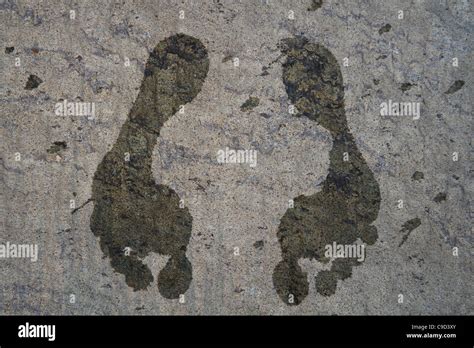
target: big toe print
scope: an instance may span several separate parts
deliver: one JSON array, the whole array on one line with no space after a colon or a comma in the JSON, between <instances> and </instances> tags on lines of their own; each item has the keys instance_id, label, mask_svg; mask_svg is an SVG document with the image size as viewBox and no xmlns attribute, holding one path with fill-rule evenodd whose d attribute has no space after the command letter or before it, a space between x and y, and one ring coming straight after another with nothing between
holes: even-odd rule
<instances>
[{"instance_id":1,"label":"big toe print","mask_svg":"<svg viewBox=\"0 0 474 348\"><path fill-rule=\"evenodd\" d=\"M208 71L209 63L207 51L203 44L197 39L183 34L179 34L167 38L159 43L149 56L139 93L114 145L100 163L93 179L92 196L94 208L90 224L92 232L99 238L102 251L107 255L114 270L124 275L126 283L135 290L146 289L153 281L151 270L140 260L152 252L169 256L169 260L158 276L158 289L165 298L177 298L188 290L192 277L192 266L185 254L191 234L192 218L187 208L179 208L179 196L169 187L155 184L152 172L152 153L163 124L178 111L180 106L190 102L200 91Z\"/></svg>"},{"instance_id":2,"label":"big toe print","mask_svg":"<svg viewBox=\"0 0 474 348\"><path fill-rule=\"evenodd\" d=\"M309 293L309 283L306 274L297 263L300 258L310 258L327 264L332 258L330 269L319 272L315 277L316 291L325 296L334 295L339 280L344 280L351 276L353 267L359 264L363 259L339 252L340 247L344 250L365 250L360 246L375 243L378 231L371 224L376 220L380 205L380 197L379 186L356 145L347 123L344 107L344 93L342 75L335 57L323 46L311 43L302 36L282 41L282 52L287 56L283 68L283 81L289 98L298 111L297 116L306 116L328 130L333 138L328 174L322 185L321 191L311 196L300 195L294 199L294 208L289 208L281 219L278 231L278 237L282 253L282 259L276 267L273 274L273 282L279 297L289 305L298 305ZM339 251L331 256L327 256L328 246ZM365 244L359 245L355 244L359 238Z\"/></svg>"}]
</instances>

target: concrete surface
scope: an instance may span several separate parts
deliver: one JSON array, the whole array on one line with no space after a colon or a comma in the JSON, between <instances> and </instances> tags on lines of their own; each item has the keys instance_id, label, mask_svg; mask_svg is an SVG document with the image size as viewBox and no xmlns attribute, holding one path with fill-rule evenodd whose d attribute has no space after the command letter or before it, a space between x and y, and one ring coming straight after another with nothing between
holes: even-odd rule
<instances>
[{"instance_id":1,"label":"concrete surface","mask_svg":"<svg viewBox=\"0 0 474 348\"><path fill-rule=\"evenodd\" d=\"M0 314L317 314L473 314L472 211L472 51L473 13L469 1L324 1L320 8L309 10L312 1L147 1L69 2L0 0L1 138L1 217L0 243L38 244L38 262L17 258L0 259ZM101 160L113 145L137 95L150 51L163 39L179 32L198 38L209 51L209 71L201 91L191 103L165 123L154 151L153 166L155 181L175 189L194 219L187 254L193 266L193 279L183 301L162 298L155 284L144 291L133 291L112 268L90 228L93 201L72 212L91 198L92 179ZM305 258L299 262L310 278L309 294L299 306L289 306L279 298L273 286L272 271L282 257L276 233L290 198L317 193L328 172L331 133L308 119L295 117L288 112L289 102L283 85L279 41L300 34L330 50L339 62L344 80L346 117L358 147L380 186L381 206L375 223L380 238L368 248L365 262L354 269L351 277L339 282L335 295L323 296L315 291L314 276L328 266ZM421 118L380 116L380 103L391 101L420 103ZM257 165L217 163L217 152L224 148L258 150ZM95 117L55 115L55 104L63 100L95 103ZM155 276L165 265L168 257L152 253L144 260ZM418 218L422 224L408 231L406 222ZM259 98L258 106L252 101L241 107L250 97Z\"/></svg>"}]
</instances>

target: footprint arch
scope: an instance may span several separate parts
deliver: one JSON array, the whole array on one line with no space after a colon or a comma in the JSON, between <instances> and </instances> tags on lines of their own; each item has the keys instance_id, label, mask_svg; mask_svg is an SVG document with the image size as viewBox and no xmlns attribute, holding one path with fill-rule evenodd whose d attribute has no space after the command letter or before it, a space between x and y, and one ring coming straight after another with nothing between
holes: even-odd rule
<instances>
[{"instance_id":1,"label":"footprint arch","mask_svg":"<svg viewBox=\"0 0 474 348\"><path fill-rule=\"evenodd\" d=\"M192 228L192 217L186 207L180 208L180 199L176 192L169 187L155 183L152 171L152 155L163 124L179 110L180 106L192 101L200 91L209 69L208 51L199 39L183 34L177 34L160 41L149 55L139 93L113 147L104 157L94 175L92 189L93 211L90 222L90 228L94 235L99 237L101 250L109 259L111 265L115 271L125 276L126 284L136 290L145 290L154 280L151 270L141 260L151 252L170 257L165 266L159 273L157 283L160 294L165 298L174 299L185 293L189 287L192 279L192 266L186 255Z\"/></svg>"},{"instance_id":2,"label":"footprint arch","mask_svg":"<svg viewBox=\"0 0 474 348\"><path fill-rule=\"evenodd\" d=\"M313 259L326 264L331 260L325 254L326 246L335 243L342 245L354 244L359 239L367 245L375 244L378 236L377 229L372 224L377 218L381 200L378 183L359 150L349 129L344 108L344 91L342 75L338 62L332 53L322 45L312 43L302 36L282 40L280 47L286 59L282 66L282 77L288 97L297 110L296 116L304 116L330 131L333 142L329 157L330 162L327 176L321 186L321 191L309 196L301 195L294 199L294 208L289 208L282 217L278 229L277 236L281 249L282 259L275 268L273 274L273 283L280 298L289 305L298 305L305 299L309 292L308 274L303 271L298 262L302 258ZM315 277L316 291L322 295L329 296L334 294L339 280L348 279L352 274L352 268L360 263L357 258L334 258L329 270L320 271Z\"/></svg>"}]
</instances>

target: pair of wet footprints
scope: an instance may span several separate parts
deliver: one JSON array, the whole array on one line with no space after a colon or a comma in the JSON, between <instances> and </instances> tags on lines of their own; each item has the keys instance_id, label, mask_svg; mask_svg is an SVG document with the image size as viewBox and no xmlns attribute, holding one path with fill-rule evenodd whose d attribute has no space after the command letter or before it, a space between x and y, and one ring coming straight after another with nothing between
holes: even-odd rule
<instances>
[{"instance_id":1,"label":"pair of wet footprints","mask_svg":"<svg viewBox=\"0 0 474 348\"><path fill-rule=\"evenodd\" d=\"M181 34L167 38L159 43L150 55L138 96L116 142L100 163L93 179L92 198L94 205L90 226L93 233L100 238L101 250L109 257L113 269L125 276L126 283L135 290L145 289L154 281L151 271L141 260L151 252L169 256L169 260L158 276L158 291L167 299L177 298L189 288L192 278L192 265L185 255L192 228L192 217L187 208L179 208L179 196L169 187L155 184L152 172L152 154L163 124L178 111L180 106L190 102L200 91L209 67L207 50L198 39ZM333 138L328 175L319 192L310 196L301 195L294 199L294 208L288 209L280 221L278 236L282 251L282 259L273 272L273 283L278 294L286 304L299 304L308 295L309 281L298 263L299 258L310 258L325 263L331 261L324 254L325 246L334 242L341 244L353 244L359 237L364 243L373 244L377 238L376 228L371 225L377 217L380 204L380 196L378 184L358 149L348 128L344 110L344 92L341 72L335 57L321 45L313 44L302 36L281 41L281 51L287 57L283 65L283 80L289 98L298 111L298 116L305 116L327 129ZM320 294L331 295L336 291L337 281L350 277L352 268L359 263L352 258L340 258L333 261L329 270L319 272L316 277L316 289Z\"/></svg>"}]
</instances>

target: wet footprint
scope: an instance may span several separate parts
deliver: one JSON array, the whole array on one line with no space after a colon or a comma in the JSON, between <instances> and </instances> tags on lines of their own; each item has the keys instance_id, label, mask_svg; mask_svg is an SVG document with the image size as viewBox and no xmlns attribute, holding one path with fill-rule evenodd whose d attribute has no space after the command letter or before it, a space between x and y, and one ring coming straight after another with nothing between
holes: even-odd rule
<instances>
[{"instance_id":1,"label":"wet footprint","mask_svg":"<svg viewBox=\"0 0 474 348\"><path fill-rule=\"evenodd\" d=\"M179 196L170 187L155 184L152 171L152 154L163 124L178 111L180 106L190 102L200 91L208 71L209 63L207 51L203 44L197 39L183 34L177 34L159 42L150 55L146 65L144 76L139 93L112 149L107 153L98 167L93 179L92 196L94 208L90 223L91 230L100 240L100 248L110 259L111 264L115 271L124 275L127 284L135 290L146 289L154 281L151 271L141 260L151 252L169 256L169 260L158 276L158 289L165 298L177 298L186 292L192 279L192 266L185 254L191 234L192 218L187 208L179 208Z\"/></svg>"},{"instance_id":2,"label":"wet footprint","mask_svg":"<svg viewBox=\"0 0 474 348\"><path fill-rule=\"evenodd\" d=\"M281 219L278 231L278 237L282 252L282 259L276 267L273 274L273 283L280 298L289 305L299 305L308 294L309 286L307 275L298 264L298 260L302 258L315 259L326 264L330 259L325 256L325 247L334 243L345 245L354 244L359 237L365 244L374 244L378 237L376 228L371 225L377 217L380 205L380 197L379 186L356 145L347 123L344 107L344 91L341 71L335 57L323 46L311 43L302 36L283 40L281 49L286 58L283 68L283 81L289 98L296 108L299 116L306 116L328 130L333 138L328 174L322 185L321 191L311 196L300 195L294 199L294 208L289 208ZM335 293L338 280L343 280L351 276L353 267L361 263L356 258L337 258L332 262L330 270L319 271L315 279L317 293L328 296Z\"/></svg>"}]
</instances>

